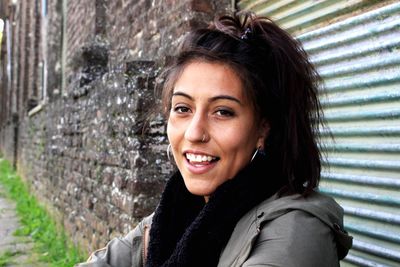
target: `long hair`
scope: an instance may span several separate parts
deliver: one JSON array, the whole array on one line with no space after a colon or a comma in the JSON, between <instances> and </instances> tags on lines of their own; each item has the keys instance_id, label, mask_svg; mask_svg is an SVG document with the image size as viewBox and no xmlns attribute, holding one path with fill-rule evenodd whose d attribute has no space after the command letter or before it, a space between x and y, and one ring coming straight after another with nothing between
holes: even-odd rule
<instances>
[{"instance_id":1,"label":"long hair","mask_svg":"<svg viewBox=\"0 0 400 267\"><path fill-rule=\"evenodd\" d=\"M162 97L164 112L168 117L171 106L171 96L174 85L187 64L196 61L216 62L229 65L241 79L245 93L251 101L257 114L258 119L268 121L271 130L265 142L266 153L270 153L276 165L276 173L282 179L286 179L285 183L290 191L306 195L319 185L321 165L321 155L317 145L319 138L319 124L323 122L323 115L318 98L319 76L300 43L269 19L251 14L240 15L236 14L222 16L207 28L195 30L187 35L182 44L176 57L164 74L165 78Z\"/></svg>"}]
</instances>

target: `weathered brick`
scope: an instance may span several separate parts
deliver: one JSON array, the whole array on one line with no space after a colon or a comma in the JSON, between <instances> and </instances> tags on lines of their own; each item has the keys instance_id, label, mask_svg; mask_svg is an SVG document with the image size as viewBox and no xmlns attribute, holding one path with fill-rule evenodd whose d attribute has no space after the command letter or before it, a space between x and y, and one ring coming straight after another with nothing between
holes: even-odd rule
<instances>
[{"instance_id":1,"label":"weathered brick","mask_svg":"<svg viewBox=\"0 0 400 267\"><path fill-rule=\"evenodd\" d=\"M212 14L215 10L213 4L211 0L191 0L190 3L190 5L191 11L202 12L206 13L210 13Z\"/></svg>"},{"instance_id":2,"label":"weathered brick","mask_svg":"<svg viewBox=\"0 0 400 267\"><path fill-rule=\"evenodd\" d=\"M164 0L160 1L144 0L109 1L101 0L68 0L66 43L66 64L62 69L62 8L59 1L48 1L47 34L47 55L37 40L45 40L40 31L42 21L34 12L34 0L18 1L19 16L12 15L13 47L11 54L16 61L12 66L13 73L17 73L10 82L11 90L7 91L7 79L0 80L0 97L6 96L7 101L0 99L0 150L4 157L16 163L19 172L31 187L34 193L60 214L66 229L76 242L91 250L105 244L111 237L122 235L134 227L140 219L152 212L156 206L166 180L174 170L166 155L165 121L158 112L150 113L159 100L154 94L155 81L162 67L175 52L179 42L188 30L207 25L215 13L222 12L230 6L230 0L214 1L208 0ZM27 117L27 108L39 94L42 84L38 64L46 58L48 75L47 84L48 101L40 111L31 117ZM65 76L66 86L61 93L61 76ZM0 63L4 67L3 54Z\"/></svg>"}]
</instances>

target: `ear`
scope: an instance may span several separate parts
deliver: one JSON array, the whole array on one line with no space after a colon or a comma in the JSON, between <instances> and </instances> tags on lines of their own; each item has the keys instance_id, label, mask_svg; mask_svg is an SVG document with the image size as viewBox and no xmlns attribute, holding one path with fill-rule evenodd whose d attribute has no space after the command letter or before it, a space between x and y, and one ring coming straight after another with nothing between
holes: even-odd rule
<instances>
[{"instance_id":1,"label":"ear","mask_svg":"<svg viewBox=\"0 0 400 267\"><path fill-rule=\"evenodd\" d=\"M264 148L265 141L269 134L270 130L270 125L264 118L261 122L261 126L259 128L259 137L257 141L257 148L260 147L261 149L265 149Z\"/></svg>"}]
</instances>

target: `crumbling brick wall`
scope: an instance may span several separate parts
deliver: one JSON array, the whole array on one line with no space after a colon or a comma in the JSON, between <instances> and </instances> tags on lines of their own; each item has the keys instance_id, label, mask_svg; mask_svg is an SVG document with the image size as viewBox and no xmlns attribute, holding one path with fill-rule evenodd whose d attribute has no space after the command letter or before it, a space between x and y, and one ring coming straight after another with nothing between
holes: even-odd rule
<instances>
[{"instance_id":1,"label":"crumbling brick wall","mask_svg":"<svg viewBox=\"0 0 400 267\"><path fill-rule=\"evenodd\" d=\"M112 236L127 232L141 218L149 214L156 205L165 180L173 169L167 161L163 121L156 117L150 121L146 133L142 133L143 125L147 116L146 107L151 106L154 100L153 95L154 82L158 69L150 62L136 62L127 65L127 72L114 74L95 81L87 85L84 93L73 97L59 99L46 106L45 110L32 117L26 118L21 122L19 139L21 144L19 153L18 170L24 177L28 177L33 189L44 201L51 204L59 215L63 216L64 224L70 233L74 233L75 240L91 249L98 247Z\"/></svg>"},{"instance_id":2,"label":"crumbling brick wall","mask_svg":"<svg viewBox=\"0 0 400 267\"><path fill-rule=\"evenodd\" d=\"M8 113L14 107L21 116L14 116L14 124L11 115L0 116L0 148L3 153L10 156L13 149L17 149L17 169L34 192L61 221L76 242L89 251L104 245L111 237L127 233L142 218L154 210L166 180L174 169L166 155L167 142L164 122L159 112L151 113L151 107L156 107L158 98L154 94L155 81L168 57L173 55L179 42L188 30L208 24L217 14L231 10L231 1L201 0L119 0L115 1L95 0L68 0L67 11L63 10L62 1L48 1L46 36L40 35L41 40L45 40L47 51L30 43L30 55L38 57L31 61L26 52L26 36L35 32L44 22L31 17L36 25L23 26L22 6L33 5L34 0L18 1L18 16L14 16L14 44L19 44L13 51L13 72L19 74L12 77L13 92L22 102L24 90L28 92L22 80L28 80L32 93L35 83L40 91L39 75L34 71L39 61L46 60L48 76L47 82L48 98L42 109L28 117L26 108L22 104L6 107ZM66 66L62 66L63 37L67 39ZM65 70L66 86L61 92L62 70ZM62 32L63 20L67 22L65 36ZM2 82L0 90L6 90Z\"/></svg>"}]
</instances>

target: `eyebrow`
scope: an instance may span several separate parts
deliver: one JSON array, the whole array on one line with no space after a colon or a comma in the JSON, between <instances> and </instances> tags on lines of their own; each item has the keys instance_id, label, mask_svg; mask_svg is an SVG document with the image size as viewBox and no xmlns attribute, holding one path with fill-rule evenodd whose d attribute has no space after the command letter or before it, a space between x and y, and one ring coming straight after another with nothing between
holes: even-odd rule
<instances>
[{"instance_id":1,"label":"eyebrow","mask_svg":"<svg viewBox=\"0 0 400 267\"><path fill-rule=\"evenodd\" d=\"M232 96L228 95L216 95L218 96L211 97L209 100L209 102L212 102L223 99L228 100L230 100L236 102L241 105L242 105L241 101L238 99ZM177 91L172 94L172 96L181 96L189 99L193 101L194 100L193 97L183 92Z\"/></svg>"}]
</instances>

